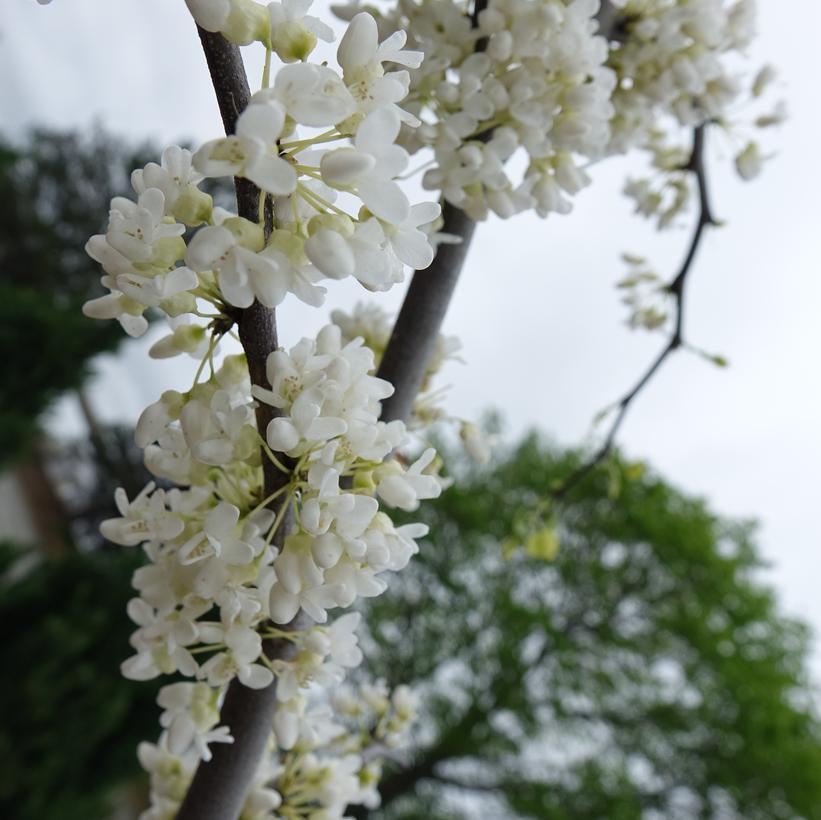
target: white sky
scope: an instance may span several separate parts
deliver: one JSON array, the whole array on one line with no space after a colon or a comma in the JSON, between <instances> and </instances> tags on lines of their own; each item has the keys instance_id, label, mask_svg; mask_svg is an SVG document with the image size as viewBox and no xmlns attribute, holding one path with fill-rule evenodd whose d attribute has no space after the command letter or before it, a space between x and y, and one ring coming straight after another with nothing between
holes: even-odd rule
<instances>
[{"instance_id":1,"label":"white sky","mask_svg":"<svg viewBox=\"0 0 821 820\"><path fill-rule=\"evenodd\" d=\"M821 399L818 359L821 349L818 196L821 185L818 151L821 135L815 56L821 24L821 5L814 0L760 0L760 35L751 63L774 62L792 115L788 125L768 137L777 151L761 179L744 185L727 170L730 146L714 139L710 156L714 210L728 225L706 237L689 283L686 335L694 345L727 356L732 366L722 371L685 352L674 357L634 406L619 441L631 456L648 460L670 480L689 491L709 497L718 512L761 520L760 544L773 564L771 576L787 609L821 629L821 596L817 593L821 554L818 524ZM649 256L664 275L676 269L689 237L684 229L657 235L649 224L630 215L630 205L619 193L625 174L642 168L635 160L617 160L596 170L594 185L578 197L573 215L542 220L527 214L505 223L494 219L480 227L444 330L462 338L467 366L450 368L450 410L469 419L491 405L503 409L513 434L534 424L567 445L585 440L594 414L629 388L664 340L626 330L614 283L623 273L618 254L627 250ZM85 128L96 119L117 133L166 141L187 137L200 140L219 135L221 127L196 34L181 0L56 0L45 9L32 0L3 0L0 15L0 122L5 132L17 135L32 124ZM145 345L132 345L123 357L103 362L95 396L103 414L130 416L178 379L176 363L145 363ZM290 301L279 312L281 342L287 345L321 325L326 314ZM349 305L369 295L347 284L332 289L327 308ZM377 297L388 307L398 306L402 292Z\"/></svg>"}]
</instances>

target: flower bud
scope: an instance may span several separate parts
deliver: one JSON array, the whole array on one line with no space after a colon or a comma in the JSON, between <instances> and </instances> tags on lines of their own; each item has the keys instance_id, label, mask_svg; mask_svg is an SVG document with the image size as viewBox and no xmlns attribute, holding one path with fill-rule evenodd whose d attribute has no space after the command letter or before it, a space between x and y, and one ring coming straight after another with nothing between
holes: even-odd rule
<instances>
[{"instance_id":1,"label":"flower bud","mask_svg":"<svg viewBox=\"0 0 821 820\"><path fill-rule=\"evenodd\" d=\"M222 223L222 227L228 229L234 236L238 244L254 252L258 252L263 249L265 244L263 227L257 223L251 221L242 217L230 217Z\"/></svg>"},{"instance_id":2,"label":"flower bud","mask_svg":"<svg viewBox=\"0 0 821 820\"><path fill-rule=\"evenodd\" d=\"M372 170L375 165L375 158L369 154L361 152L353 148L343 147L329 152L323 155L320 164L320 170L324 183L333 186L345 186L354 183L358 178Z\"/></svg>"},{"instance_id":3,"label":"flower bud","mask_svg":"<svg viewBox=\"0 0 821 820\"><path fill-rule=\"evenodd\" d=\"M311 553L317 566L322 569L329 569L337 564L342 554L343 548L343 544L340 538L336 535L332 533L326 533L315 538L311 545Z\"/></svg>"},{"instance_id":4,"label":"flower bud","mask_svg":"<svg viewBox=\"0 0 821 820\"><path fill-rule=\"evenodd\" d=\"M288 63L306 60L317 44L317 36L311 31L299 20L289 20L274 26L271 41L272 47L282 61Z\"/></svg>"},{"instance_id":5,"label":"flower bud","mask_svg":"<svg viewBox=\"0 0 821 820\"><path fill-rule=\"evenodd\" d=\"M230 10L227 19L220 29L224 37L236 45L247 45L256 40L266 43L270 36L270 21L266 6L262 5L251 0L230 0Z\"/></svg>"},{"instance_id":6,"label":"flower bud","mask_svg":"<svg viewBox=\"0 0 821 820\"><path fill-rule=\"evenodd\" d=\"M176 219L191 227L210 222L213 208L213 200L210 195L200 190L195 184L191 183L182 191L176 200L172 209L172 213Z\"/></svg>"},{"instance_id":7,"label":"flower bud","mask_svg":"<svg viewBox=\"0 0 821 820\"><path fill-rule=\"evenodd\" d=\"M357 267L353 253L343 237L337 231L321 228L308 239L305 245L306 254L310 260L324 275L334 279L342 279L352 275Z\"/></svg>"},{"instance_id":8,"label":"flower bud","mask_svg":"<svg viewBox=\"0 0 821 820\"><path fill-rule=\"evenodd\" d=\"M207 331L204 327L197 325L184 325L177 328L170 334L157 341L149 350L149 356L157 359L173 357L181 353L195 353L205 340Z\"/></svg>"}]
</instances>

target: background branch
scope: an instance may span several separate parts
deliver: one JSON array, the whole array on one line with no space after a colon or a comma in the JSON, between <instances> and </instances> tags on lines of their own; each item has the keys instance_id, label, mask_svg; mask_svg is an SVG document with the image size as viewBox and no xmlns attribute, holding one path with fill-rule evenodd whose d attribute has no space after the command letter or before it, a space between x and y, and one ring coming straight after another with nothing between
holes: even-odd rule
<instances>
[{"instance_id":1,"label":"background branch","mask_svg":"<svg viewBox=\"0 0 821 820\"><path fill-rule=\"evenodd\" d=\"M667 292L674 298L674 324L672 333L664 347L630 390L612 406L617 411L600 448L552 492L553 499L561 500L584 478L609 455L613 448L619 431L632 404L653 378L671 354L684 346L683 329L685 310L685 286L706 227L717 224L710 205L706 170L704 160L704 148L707 123L694 128L692 152L684 170L690 171L696 179L698 195L698 216L684 260L678 272L666 287Z\"/></svg>"},{"instance_id":2,"label":"background branch","mask_svg":"<svg viewBox=\"0 0 821 820\"><path fill-rule=\"evenodd\" d=\"M443 209L444 223L442 231L461 237L459 244L441 244L430 267L414 273L379 367L377 375L393 384L395 390L392 396L382 402L381 420L408 419L436 344L437 338L464 264L476 226L475 222L457 207L446 202Z\"/></svg>"}]
</instances>

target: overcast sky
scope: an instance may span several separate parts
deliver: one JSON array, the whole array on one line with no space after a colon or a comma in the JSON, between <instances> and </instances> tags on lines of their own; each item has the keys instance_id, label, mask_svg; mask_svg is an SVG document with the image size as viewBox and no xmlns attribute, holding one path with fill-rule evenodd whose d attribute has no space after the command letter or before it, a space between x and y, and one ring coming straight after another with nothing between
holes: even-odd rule
<instances>
[{"instance_id":1,"label":"overcast sky","mask_svg":"<svg viewBox=\"0 0 821 820\"><path fill-rule=\"evenodd\" d=\"M686 337L695 345L727 357L732 365L722 371L685 352L672 359L634 406L619 440L631 457L645 459L677 485L710 499L718 512L760 520L760 544L774 567L770 573L788 612L804 617L821 631L821 542L818 525L821 400L818 359L821 346L819 258L821 254L818 199L821 183L817 46L821 9L816 0L760 0L760 36L750 66L772 61L780 71L778 86L788 102L792 118L780 132L768 135L776 152L760 180L744 185L727 168L733 152L728 142L714 140L709 153L714 210L728 224L706 236L688 287ZM620 191L626 173L641 171L636 158L608 162L595 170L595 184L578 196L573 215L542 220L530 215L481 225L444 329L462 338L466 365L449 369L451 412L471 419L490 406L503 408L512 434L534 425L567 445L586 441L593 415L632 384L663 343L663 339L627 330L614 284L623 272L618 255L626 250L649 256L660 272L675 272L688 241L684 228L658 235L648 223L634 217ZM45 9L32 0L3 0L0 15L0 122L6 132L18 136L31 124L84 128L96 120L120 134L171 141L184 137L200 140L219 135L221 126L196 35L182 0L56 0ZM176 363L145 364L145 346L137 344L116 361L104 360L95 395L104 414L129 416L179 380ZM322 324L325 313L288 301L279 312L280 338L286 346ZM347 283L331 289L327 308L350 305L368 294ZM389 308L399 304L402 288L378 297Z\"/></svg>"}]
</instances>

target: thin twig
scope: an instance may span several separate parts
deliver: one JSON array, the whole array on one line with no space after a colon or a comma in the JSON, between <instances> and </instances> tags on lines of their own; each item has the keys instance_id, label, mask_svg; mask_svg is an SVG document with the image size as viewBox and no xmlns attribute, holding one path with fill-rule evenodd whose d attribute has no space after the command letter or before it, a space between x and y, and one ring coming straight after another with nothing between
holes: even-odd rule
<instances>
[{"instance_id":1,"label":"thin twig","mask_svg":"<svg viewBox=\"0 0 821 820\"><path fill-rule=\"evenodd\" d=\"M685 314L685 287L706 227L717 224L710 205L706 170L704 162L704 146L707 123L694 128L693 144L690 157L684 169L691 172L695 178L698 192L698 216L684 260L676 275L665 288L674 300L675 319L672 333L664 347L630 390L612 406L617 412L600 447L590 458L574 471L550 495L556 501L563 499L570 491L611 453L618 433L632 404L660 369L669 356L684 346L683 329Z\"/></svg>"}]
</instances>

